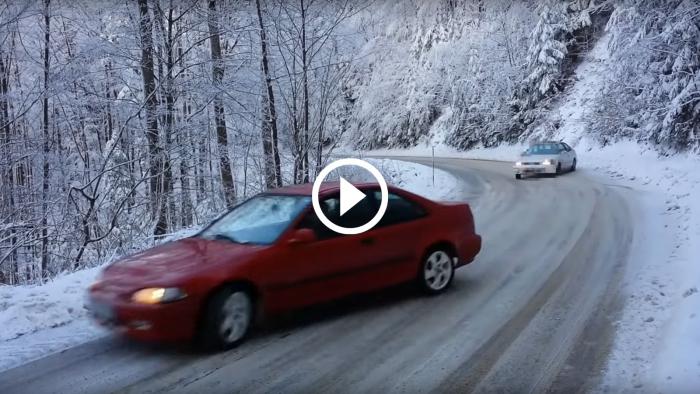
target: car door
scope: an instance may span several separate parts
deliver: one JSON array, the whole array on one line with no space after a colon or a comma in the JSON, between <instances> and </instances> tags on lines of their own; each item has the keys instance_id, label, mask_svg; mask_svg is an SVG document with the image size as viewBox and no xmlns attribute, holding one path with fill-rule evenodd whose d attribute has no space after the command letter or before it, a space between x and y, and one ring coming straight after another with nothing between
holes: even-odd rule
<instances>
[{"instance_id":1,"label":"car door","mask_svg":"<svg viewBox=\"0 0 700 394\"><path fill-rule=\"evenodd\" d=\"M570 150L566 144L562 143L559 144L560 149L560 153L559 154L561 159L562 165L562 169L566 169L570 167L572 163L572 159L570 154Z\"/></svg>"},{"instance_id":2,"label":"car door","mask_svg":"<svg viewBox=\"0 0 700 394\"><path fill-rule=\"evenodd\" d=\"M317 237L314 241L299 244L281 245L284 261L277 262L277 268L273 274L275 283L269 291L270 303L281 309L299 307L329 300L359 291L363 287L353 279L362 271L366 269L371 259L370 255L371 251L364 234L346 235L335 233L320 222L313 209L308 209L297 225L298 229L311 229ZM344 227L355 227L370 220L376 211L375 203L367 197L341 217L339 196L335 195L321 200L320 205L328 219Z\"/></svg>"},{"instance_id":3,"label":"car door","mask_svg":"<svg viewBox=\"0 0 700 394\"><path fill-rule=\"evenodd\" d=\"M576 154L573 148L571 148L568 144L564 143L563 144L568 152L570 161L570 167L572 167L574 162L575 159L576 161Z\"/></svg>"},{"instance_id":4,"label":"car door","mask_svg":"<svg viewBox=\"0 0 700 394\"><path fill-rule=\"evenodd\" d=\"M430 230L426 227L427 213L425 209L417 203L395 192L389 192L387 209L379 223L371 230L364 234L365 243L362 247L365 253L369 252L369 265L371 269L360 271L355 279L369 289L374 289L405 281L415 276L421 256L421 241L424 237L424 232ZM378 206L381 199L381 191L374 190L369 193L376 201Z\"/></svg>"}]
</instances>

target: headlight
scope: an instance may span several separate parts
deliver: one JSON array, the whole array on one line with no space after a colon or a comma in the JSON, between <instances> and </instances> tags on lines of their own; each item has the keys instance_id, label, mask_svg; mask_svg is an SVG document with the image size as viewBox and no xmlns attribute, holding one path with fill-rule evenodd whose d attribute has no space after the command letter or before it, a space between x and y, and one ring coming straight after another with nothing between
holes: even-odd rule
<instances>
[{"instance_id":1,"label":"headlight","mask_svg":"<svg viewBox=\"0 0 700 394\"><path fill-rule=\"evenodd\" d=\"M184 298L187 296L185 292L177 288L146 288L137 291L132 295L131 300L134 302L144 304L155 304L173 302Z\"/></svg>"},{"instance_id":2,"label":"headlight","mask_svg":"<svg viewBox=\"0 0 700 394\"><path fill-rule=\"evenodd\" d=\"M515 164L515 166L522 166L522 162L521 161L517 161Z\"/></svg>"},{"instance_id":3,"label":"headlight","mask_svg":"<svg viewBox=\"0 0 700 394\"><path fill-rule=\"evenodd\" d=\"M552 165L554 162L554 160L547 159L545 160L544 160L542 164L545 165Z\"/></svg>"}]
</instances>

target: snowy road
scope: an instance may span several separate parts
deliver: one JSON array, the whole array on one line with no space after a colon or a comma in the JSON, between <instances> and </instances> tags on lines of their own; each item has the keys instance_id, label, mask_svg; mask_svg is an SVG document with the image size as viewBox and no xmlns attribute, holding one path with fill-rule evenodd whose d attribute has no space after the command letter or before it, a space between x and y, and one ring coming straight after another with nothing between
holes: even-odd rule
<instances>
[{"instance_id":1,"label":"snowy road","mask_svg":"<svg viewBox=\"0 0 700 394\"><path fill-rule=\"evenodd\" d=\"M595 388L613 336L613 322L622 306L618 292L632 235L626 201L616 189L592 181L581 172L550 178L516 181L505 163L440 158L435 164L463 181L460 198L470 202L485 244L475 263L457 271L453 288L441 297L422 297L407 289L401 288L302 312L265 328L240 347L226 353L205 356L187 351L144 346L109 337L75 347L0 374L0 393L157 392L335 392L498 391L539 392L547 390L566 391ZM429 165L428 159L410 158Z\"/></svg>"}]
</instances>

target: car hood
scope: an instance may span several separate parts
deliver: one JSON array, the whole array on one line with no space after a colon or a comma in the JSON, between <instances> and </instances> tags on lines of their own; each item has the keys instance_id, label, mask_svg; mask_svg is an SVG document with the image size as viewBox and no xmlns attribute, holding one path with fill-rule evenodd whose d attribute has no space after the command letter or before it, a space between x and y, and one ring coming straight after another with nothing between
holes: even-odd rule
<instances>
[{"instance_id":1,"label":"car hood","mask_svg":"<svg viewBox=\"0 0 700 394\"><path fill-rule=\"evenodd\" d=\"M166 282L204 271L213 266L225 263L234 265L248 260L263 247L256 245L245 245L233 243L228 241L209 240L194 237L166 243L122 259L111 265L104 271L103 279L133 282L148 282L153 281Z\"/></svg>"}]
</instances>

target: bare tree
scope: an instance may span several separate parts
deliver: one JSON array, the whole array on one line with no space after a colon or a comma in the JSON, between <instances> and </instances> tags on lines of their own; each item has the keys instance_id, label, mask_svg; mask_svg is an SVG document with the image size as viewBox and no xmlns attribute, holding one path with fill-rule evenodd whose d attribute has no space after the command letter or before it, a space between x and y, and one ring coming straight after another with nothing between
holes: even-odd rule
<instances>
[{"instance_id":1,"label":"bare tree","mask_svg":"<svg viewBox=\"0 0 700 394\"><path fill-rule=\"evenodd\" d=\"M48 216L48 197L50 185L50 167L49 163L50 145L49 120L49 88L50 66L49 48L50 46L50 0L44 0L44 50L43 55L44 87L44 91L42 107L43 117L43 154L42 158L43 162L42 167L43 171L42 186L42 190L41 249L41 269L42 277L46 275L47 271L49 257L48 252L48 224L47 220Z\"/></svg>"},{"instance_id":2,"label":"bare tree","mask_svg":"<svg viewBox=\"0 0 700 394\"><path fill-rule=\"evenodd\" d=\"M261 52L261 64L265 85L265 90L263 102L262 141L265 158L265 181L268 188L281 186L281 170L278 146L277 113L276 113L274 89L272 79L269 62L268 46L268 42L262 13L260 0L256 0L256 8L259 24Z\"/></svg>"},{"instance_id":3,"label":"bare tree","mask_svg":"<svg viewBox=\"0 0 700 394\"><path fill-rule=\"evenodd\" d=\"M234 204L236 194L229 156L228 141L224 106L220 92L225 69L223 60L220 40L219 23L219 19L215 0L209 0L209 7L208 22L212 62L212 75L214 87L216 91L214 94L214 114L218 147L219 164L222 184L226 201L229 206Z\"/></svg>"},{"instance_id":4,"label":"bare tree","mask_svg":"<svg viewBox=\"0 0 700 394\"><path fill-rule=\"evenodd\" d=\"M157 114L158 102L156 91L153 54L152 24L147 0L138 0L140 16L141 56L141 67L145 104L146 122L150 164L149 168L150 178L150 189L152 201L152 210L153 218L157 220L153 235L159 236L167 233L166 202L163 198L163 171L162 149L160 145Z\"/></svg>"}]
</instances>

